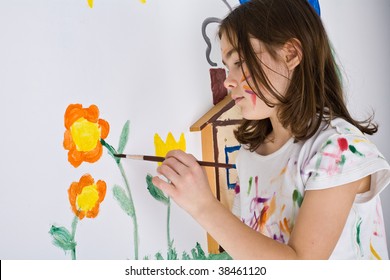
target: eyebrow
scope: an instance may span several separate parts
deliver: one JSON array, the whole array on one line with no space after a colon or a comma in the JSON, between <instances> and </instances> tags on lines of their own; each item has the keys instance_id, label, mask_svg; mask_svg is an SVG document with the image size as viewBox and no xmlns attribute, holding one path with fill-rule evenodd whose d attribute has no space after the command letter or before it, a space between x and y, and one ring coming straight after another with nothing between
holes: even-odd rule
<instances>
[{"instance_id":1,"label":"eyebrow","mask_svg":"<svg viewBox=\"0 0 390 280\"><path fill-rule=\"evenodd\" d=\"M225 56L227 60L228 59L232 56L232 54L235 52L237 51L233 48L231 49L227 52ZM227 64L225 62L222 58L222 62L225 66Z\"/></svg>"}]
</instances>

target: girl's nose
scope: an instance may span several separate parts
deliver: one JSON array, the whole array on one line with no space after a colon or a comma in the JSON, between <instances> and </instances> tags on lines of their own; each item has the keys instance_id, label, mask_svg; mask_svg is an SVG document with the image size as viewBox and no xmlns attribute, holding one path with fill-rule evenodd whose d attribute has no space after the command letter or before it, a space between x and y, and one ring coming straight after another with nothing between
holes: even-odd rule
<instances>
[{"instance_id":1,"label":"girl's nose","mask_svg":"<svg viewBox=\"0 0 390 280\"><path fill-rule=\"evenodd\" d=\"M234 79L228 74L224 82L224 85L227 90L231 90L235 88L238 84L236 80Z\"/></svg>"}]
</instances>

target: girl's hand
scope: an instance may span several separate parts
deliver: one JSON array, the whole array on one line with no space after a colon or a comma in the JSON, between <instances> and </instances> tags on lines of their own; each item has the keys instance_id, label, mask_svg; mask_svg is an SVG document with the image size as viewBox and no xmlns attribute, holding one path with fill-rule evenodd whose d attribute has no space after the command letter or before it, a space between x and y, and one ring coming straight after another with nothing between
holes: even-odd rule
<instances>
[{"instance_id":1,"label":"girl's hand","mask_svg":"<svg viewBox=\"0 0 390 280\"><path fill-rule=\"evenodd\" d=\"M173 150L167 153L164 163L157 168L157 172L167 178L169 182L167 182L156 176L152 179L153 184L163 191L175 201L179 206L185 210L195 218L197 217L216 201L210 189L207 177L205 171L198 163L195 157L180 150Z\"/></svg>"}]
</instances>

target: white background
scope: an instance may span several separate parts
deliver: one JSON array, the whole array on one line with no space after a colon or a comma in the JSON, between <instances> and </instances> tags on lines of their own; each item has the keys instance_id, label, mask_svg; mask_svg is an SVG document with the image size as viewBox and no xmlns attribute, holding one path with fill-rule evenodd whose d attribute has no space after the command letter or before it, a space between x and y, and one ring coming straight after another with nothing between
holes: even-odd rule
<instances>
[{"instance_id":1,"label":"white background","mask_svg":"<svg viewBox=\"0 0 390 280\"><path fill-rule=\"evenodd\" d=\"M94 103L100 108L100 117L110 123L111 127L107 142L116 147L122 127L126 120L130 120L130 137L125 153L154 154L154 134L158 133L163 139L170 131L177 139L183 131L187 140L187 151L201 158L200 133L190 133L188 128L212 106L208 63L205 57L206 45L201 34L201 24L208 17L224 17L228 10L227 6L220 0L149 0L143 5L137 0L95 0L94 8L90 10L86 0L0 0L0 137L0 259L69 259L70 255L52 245L49 231L52 224L69 228L73 217L68 200L67 189L85 173L106 181L108 188L97 219L84 219L79 222L76 235L78 259L134 259L133 251L132 222L119 207L113 197L111 189L114 184L124 185L115 163L105 150L101 159L95 164L83 163L78 169L70 165L62 145L64 131L63 118L66 107L73 103L80 103L87 107ZM390 41L389 22L390 4L389 0L321 0L322 17L346 75L345 83L349 107L355 117L367 117L373 109L381 129L372 139L388 160L390 156L388 141L390 135L388 90L390 86L388 67L390 60L388 45ZM140 238L140 257L146 256L153 257L156 252L166 253L166 207L150 197L146 189L145 177L147 173L155 174L156 163L123 161L131 187L137 213ZM189 252L198 241L206 251L205 232L185 213L173 204L171 233L179 256L182 251ZM388 237L390 233L390 187L382 193ZM215 24L211 24L207 30L214 44L211 58L221 67L218 44L214 40ZM235 6L239 2L231 0L230 5Z\"/></svg>"}]
</instances>

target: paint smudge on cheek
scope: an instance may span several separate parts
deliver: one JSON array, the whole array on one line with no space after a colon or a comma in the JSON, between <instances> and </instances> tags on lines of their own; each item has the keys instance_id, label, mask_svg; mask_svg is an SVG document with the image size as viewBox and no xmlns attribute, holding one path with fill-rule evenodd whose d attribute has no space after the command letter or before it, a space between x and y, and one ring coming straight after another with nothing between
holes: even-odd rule
<instances>
[{"instance_id":1,"label":"paint smudge on cheek","mask_svg":"<svg viewBox=\"0 0 390 280\"><path fill-rule=\"evenodd\" d=\"M249 94L250 94L252 103L255 107L257 100L257 96L255 92L246 84L244 84L243 87L245 92ZM246 73L245 72L240 81L240 83L247 82L250 78L251 80L251 76Z\"/></svg>"},{"instance_id":2,"label":"paint smudge on cheek","mask_svg":"<svg viewBox=\"0 0 390 280\"><path fill-rule=\"evenodd\" d=\"M256 94L252 93L254 94L251 94L251 98L253 106L255 106L257 101L257 97Z\"/></svg>"},{"instance_id":3,"label":"paint smudge on cheek","mask_svg":"<svg viewBox=\"0 0 390 280\"><path fill-rule=\"evenodd\" d=\"M246 93L250 94L251 100L253 105L255 106L257 101L257 94L256 96L255 92L253 92L249 86L245 85L243 87Z\"/></svg>"},{"instance_id":4,"label":"paint smudge on cheek","mask_svg":"<svg viewBox=\"0 0 390 280\"><path fill-rule=\"evenodd\" d=\"M246 73L242 76L242 77L240 81L241 83L250 79L251 79L251 76Z\"/></svg>"}]
</instances>

